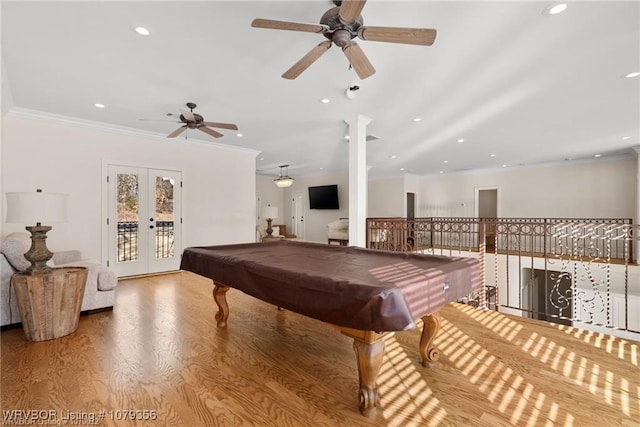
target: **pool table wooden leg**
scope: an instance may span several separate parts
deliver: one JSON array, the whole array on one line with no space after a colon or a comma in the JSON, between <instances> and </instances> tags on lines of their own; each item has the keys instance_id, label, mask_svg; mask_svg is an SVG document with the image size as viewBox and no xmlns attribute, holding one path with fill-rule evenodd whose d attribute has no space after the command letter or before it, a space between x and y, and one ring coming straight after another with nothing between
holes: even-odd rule
<instances>
[{"instance_id":1,"label":"pool table wooden leg","mask_svg":"<svg viewBox=\"0 0 640 427\"><path fill-rule=\"evenodd\" d=\"M379 399L377 384L377 378L382 365L385 349L384 337L388 334L381 334L370 331L363 331L344 328L340 328L342 333L354 339L353 345L356 355L359 378L359 408L361 413L365 416L371 418L376 416Z\"/></svg>"},{"instance_id":2,"label":"pool table wooden leg","mask_svg":"<svg viewBox=\"0 0 640 427\"><path fill-rule=\"evenodd\" d=\"M227 326L227 321L229 314L229 308L226 299L226 294L230 288L227 286L214 282L213 297L219 309L215 316L217 323L217 327L223 328Z\"/></svg>"},{"instance_id":3,"label":"pool table wooden leg","mask_svg":"<svg viewBox=\"0 0 640 427\"><path fill-rule=\"evenodd\" d=\"M432 345L440 327L441 319L438 311L435 313L422 317L423 325L423 330L420 341L419 349L422 360L422 365L426 367L431 365L439 359L439 350Z\"/></svg>"}]
</instances>

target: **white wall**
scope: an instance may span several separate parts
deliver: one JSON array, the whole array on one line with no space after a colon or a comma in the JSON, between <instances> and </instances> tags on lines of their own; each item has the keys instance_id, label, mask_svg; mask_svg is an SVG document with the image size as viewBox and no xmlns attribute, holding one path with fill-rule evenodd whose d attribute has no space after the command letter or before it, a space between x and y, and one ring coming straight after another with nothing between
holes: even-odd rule
<instances>
[{"instance_id":1,"label":"white wall","mask_svg":"<svg viewBox=\"0 0 640 427\"><path fill-rule=\"evenodd\" d=\"M373 217L377 218L386 217L402 217L406 216L406 200L404 176L390 178L369 180L368 185L368 206L367 217Z\"/></svg>"},{"instance_id":2,"label":"white wall","mask_svg":"<svg viewBox=\"0 0 640 427\"><path fill-rule=\"evenodd\" d=\"M2 192L17 191L34 191L37 187L49 192L69 193L69 222L53 224L53 230L48 233L47 245L51 250L81 249L85 257L104 260L101 229L106 208L103 204L102 192L105 163L176 170L182 171L183 184L183 246L206 245L255 241L255 152L180 139L170 140L165 138L111 129L90 127L85 124L64 123L58 119L44 118L35 113L11 112L2 118ZM3 224L3 235L13 231L24 231L24 224Z\"/></svg>"},{"instance_id":3,"label":"white wall","mask_svg":"<svg viewBox=\"0 0 640 427\"><path fill-rule=\"evenodd\" d=\"M563 164L429 176L419 176L408 174L397 177L369 180L368 185L368 217L406 217L406 192L416 193L416 217L453 216L476 217L476 191L480 188L498 188L500 205L498 211L500 217L555 217L632 218L637 223L636 211L640 209L636 197L639 190L637 176L640 163L639 159L623 159L609 160L601 159L596 161L576 162ZM307 239L324 243L326 236L326 224L337 217L348 217L348 174L328 174L302 178L297 178L292 187L283 190L277 189L273 183L274 177L257 176L257 189L263 193L263 199L275 200L280 212L284 210L285 218L277 221L290 227L291 192L298 189L307 192L307 186L338 183L341 209L337 211L307 211Z\"/></svg>"},{"instance_id":4,"label":"white wall","mask_svg":"<svg viewBox=\"0 0 640 427\"><path fill-rule=\"evenodd\" d=\"M349 200L349 194L348 174L330 174L302 177L293 177L295 180L292 186L284 189L277 189L272 180L278 176L257 176L257 190L262 194L263 205L265 205L265 197L270 197L277 201L277 196L272 193L273 189L282 193L282 201L278 208L280 218L275 223L285 224L288 230L291 229L291 203L293 191L304 191L307 208L305 214L305 240L315 242L326 243L328 231L327 224L332 221L341 218L347 218L349 214L348 204ZM326 210L308 209L308 186L332 185L337 184L340 210Z\"/></svg>"},{"instance_id":5,"label":"white wall","mask_svg":"<svg viewBox=\"0 0 640 427\"><path fill-rule=\"evenodd\" d=\"M284 198L284 190L275 186L273 177L261 175L256 175L256 190L260 196L260 206L257 207L257 213L260 217L259 226L263 233L267 226L266 219L261 216L261 208L271 205L270 206L278 208L278 217L272 223L272 225L281 224L285 224L289 230L290 228L290 221L288 216L285 216L283 196Z\"/></svg>"},{"instance_id":6,"label":"white wall","mask_svg":"<svg viewBox=\"0 0 640 427\"><path fill-rule=\"evenodd\" d=\"M475 216L474 201L476 188L498 187L499 208L498 212L500 217L548 217L603 218L632 218L637 222L636 213L637 161L633 159L615 160L608 161L603 160L547 166L508 169L497 171L466 173L422 177L420 181L420 195L417 216Z\"/></svg>"}]
</instances>

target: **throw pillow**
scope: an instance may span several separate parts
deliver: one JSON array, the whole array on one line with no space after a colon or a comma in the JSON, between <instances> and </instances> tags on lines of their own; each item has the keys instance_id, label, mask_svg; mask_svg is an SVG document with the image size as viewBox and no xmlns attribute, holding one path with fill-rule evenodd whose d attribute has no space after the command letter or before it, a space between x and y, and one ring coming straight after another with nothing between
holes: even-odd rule
<instances>
[{"instance_id":1,"label":"throw pillow","mask_svg":"<svg viewBox=\"0 0 640 427\"><path fill-rule=\"evenodd\" d=\"M12 233L3 239L0 249L14 269L21 272L26 270L32 264L23 255L31 248L31 239L29 233Z\"/></svg>"}]
</instances>

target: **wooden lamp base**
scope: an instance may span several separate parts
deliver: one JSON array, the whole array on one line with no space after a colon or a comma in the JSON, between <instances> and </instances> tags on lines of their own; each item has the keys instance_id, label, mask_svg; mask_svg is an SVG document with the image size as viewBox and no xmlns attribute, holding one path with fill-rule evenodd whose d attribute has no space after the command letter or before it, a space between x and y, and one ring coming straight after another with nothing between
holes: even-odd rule
<instances>
[{"instance_id":1,"label":"wooden lamp base","mask_svg":"<svg viewBox=\"0 0 640 427\"><path fill-rule=\"evenodd\" d=\"M53 253L49 251L46 245L46 233L53 228L50 226L42 226L38 222L36 226L28 226L24 228L31 233L31 239L32 241L30 249L23 255L27 260L31 262L31 265L23 273L30 275L51 273L52 269L46 263L52 258Z\"/></svg>"}]
</instances>

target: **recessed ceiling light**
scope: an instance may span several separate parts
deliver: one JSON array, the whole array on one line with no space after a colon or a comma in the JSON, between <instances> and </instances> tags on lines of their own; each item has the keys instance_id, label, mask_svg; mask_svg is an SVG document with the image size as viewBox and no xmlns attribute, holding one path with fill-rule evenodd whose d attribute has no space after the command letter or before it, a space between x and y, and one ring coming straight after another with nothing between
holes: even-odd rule
<instances>
[{"instance_id":1,"label":"recessed ceiling light","mask_svg":"<svg viewBox=\"0 0 640 427\"><path fill-rule=\"evenodd\" d=\"M543 15L556 15L561 13L567 9L567 4L565 3L557 3L559 4L555 4L547 6L543 11Z\"/></svg>"},{"instance_id":2,"label":"recessed ceiling light","mask_svg":"<svg viewBox=\"0 0 640 427\"><path fill-rule=\"evenodd\" d=\"M623 140L627 140L631 138L630 136L626 136L622 137Z\"/></svg>"},{"instance_id":3,"label":"recessed ceiling light","mask_svg":"<svg viewBox=\"0 0 640 427\"><path fill-rule=\"evenodd\" d=\"M105 105L100 103L95 103L94 106L98 108L105 108Z\"/></svg>"},{"instance_id":4,"label":"recessed ceiling light","mask_svg":"<svg viewBox=\"0 0 640 427\"><path fill-rule=\"evenodd\" d=\"M265 159L262 157L258 159L261 161L262 161Z\"/></svg>"},{"instance_id":5,"label":"recessed ceiling light","mask_svg":"<svg viewBox=\"0 0 640 427\"><path fill-rule=\"evenodd\" d=\"M420 122L422 119L419 117L417 117L412 120L415 122Z\"/></svg>"},{"instance_id":6,"label":"recessed ceiling light","mask_svg":"<svg viewBox=\"0 0 640 427\"><path fill-rule=\"evenodd\" d=\"M442 174L445 172L441 170L440 169L439 173Z\"/></svg>"},{"instance_id":7,"label":"recessed ceiling light","mask_svg":"<svg viewBox=\"0 0 640 427\"><path fill-rule=\"evenodd\" d=\"M326 98L324 98L320 100L321 103L326 104L330 103L330 99Z\"/></svg>"},{"instance_id":8,"label":"recessed ceiling light","mask_svg":"<svg viewBox=\"0 0 640 427\"><path fill-rule=\"evenodd\" d=\"M390 158L392 159L396 159L397 157L397 155L391 155Z\"/></svg>"},{"instance_id":9,"label":"recessed ceiling light","mask_svg":"<svg viewBox=\"0 0 640 427\"><path fill-rule=\"evenodd\" d=\"M245 136L241 133L237 133L236 137L237 136L238 137L242 137Z\"/></svg>"},{"instance_id":10,"label":"recessed ceiling light","mask_svg":"<svg viewBox=\"0 0 640 427\"><path fill-rule=\"evenodd\" d=\"M490 157L496 157L496 154L491 154Z\"/></svg>"},{"instance_id":11,"label":"recessed ceiling light","mask_svg":"<svg viewBox=\"0 0 640 427\"><path fill-rule=\"evenodd\" d=\"M146 28L141 26L136 26L135 28L134 26L134 31L138 34L143 36L147 36L150 35L150 31Z\"/></svg>"},{"instance_id":12,"label":"recessed ceiling light","mask_svg":"<svg viewBox=\"0 0 640 427\"><path fill-rule=\"evenodd\" d=\"M596 154L593 156L597 158L601 157L601 154Z\"/></svg>"},{"instance_id":13,"label":"recessed ceiling light","mask_svg":"<svg viewBox=\"0 0 640 427\"><path fill-rule=\"evenodd\" d=\"M404 168L400 168L400 171L404 171L406 169Z\"/></svg>"},{"instance_id":14,"label":"recessed ceiling light","mask_svg":"<svg viewBox=\"0 0 640 427\"><path fill-rule=\"evenodd\" d=\"M322 167L320 167L319 170L324 170L324 168Z\"/></svg>"},{"instance_id":15,"label":"recessed ceiling light","mask_svg":"<svg viewBox=\"0 0 640 427\"><path fill-rule=\"evenodd\" d=\"M456 141L459 143L461 143L465 141L465 139L461 138Z\"/></svg>"},{"instance_id":16,"label":"recessed ceiling light","mask_svg":"<svg viewBox=\"0 0 640 427\"><path fill-rule=\"evenodd\" d=\"M626 78L632 78L640 76L640 72L638 71L633 72L629 73L624 76Z\"/></svg>"},{"instance_id":17,"label":"recessed ceiling light","mask_svg":"<svg viewBox=\"0 0 640 427\"><path fill-rule=\"evenodd\" d=\"M502 165L503 169L504 168L508 166L505 164Z\"/></svg>"},{"instance_id":18,"label":"recessed ceiling light","mask_svg":"<svg viewBox=\"0 0 640 427\"><path fill-rule=\"evenodd\" d=\"M444 160L443 163L448 163L449 161L448 160Z\"/></svg>"}]
</instances>

